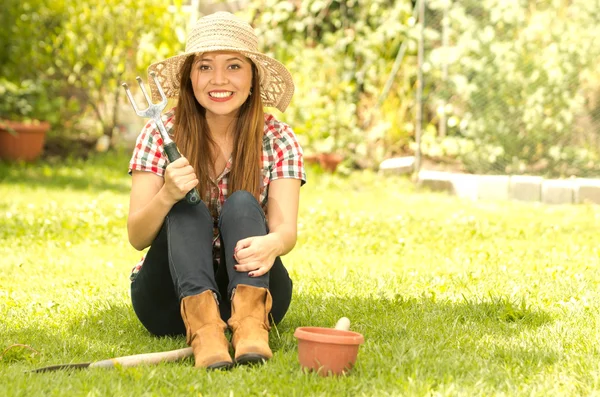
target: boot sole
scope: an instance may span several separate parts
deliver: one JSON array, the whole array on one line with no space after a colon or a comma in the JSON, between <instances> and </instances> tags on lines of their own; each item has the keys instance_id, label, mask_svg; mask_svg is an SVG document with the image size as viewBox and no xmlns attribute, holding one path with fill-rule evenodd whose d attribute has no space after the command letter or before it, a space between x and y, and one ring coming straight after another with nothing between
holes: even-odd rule
<instances>
[{"instance_id":1,"label":"boot sole","mask_svg":"<svg viewBox=\"0 0 600 397\"><path fill-rule=\"evenodd\" d=\"M207 369L214 370L223 369L227 370L231 369L234 365L234 363L232 362L220 362L212 364L208 366L207 365Z\"/></svg>"},{"instance_id":2,"label":"boot sole","mask_svg":"<svg viewBox=\"0 0 600 397\"><path fill-rule=\"evenodd\" d=\"M236 359L236 364L243 365L263 364L264 362L268 361L268 358L259 354L249 353L250 354L245 354L237 358Z\"/></svg>"}]
</instances>

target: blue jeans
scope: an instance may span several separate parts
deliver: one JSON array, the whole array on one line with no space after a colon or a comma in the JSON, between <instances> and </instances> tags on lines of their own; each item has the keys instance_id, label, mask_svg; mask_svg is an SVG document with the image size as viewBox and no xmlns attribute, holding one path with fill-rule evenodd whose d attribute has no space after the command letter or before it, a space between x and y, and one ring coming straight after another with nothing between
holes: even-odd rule
<instances>
[{"instance_id":1,"label":"blue jeans","mask_svg":"<svg viewBox=\"0 0 600 397\"><path fill-rule=\"evenodd\" d=\"M132 306L139 320L149 332L158 336L171 335L185 335L185 327L180 314L180 302L184 297L199 294L209 289L216 293L219 299L220 313L223 320L227 321L231 314L230 293L239 283L269 289L273 299L271 315L274 323L280 322L289 308L292 292L292 282L287 271L278 256L268 274L258 277L249 277L247 272L237 272L232 268L236 263L233 252L238 241L248 237L266 235L268 231L264 212L255 198L247 191L236 191L224 203L219 220L219 228L221 241L220 264L213 260L213 219L204 202L192 207L184 201L179 202L173 206L147 254L142 267L131 285Z\"/></svg>"}]
</instances>

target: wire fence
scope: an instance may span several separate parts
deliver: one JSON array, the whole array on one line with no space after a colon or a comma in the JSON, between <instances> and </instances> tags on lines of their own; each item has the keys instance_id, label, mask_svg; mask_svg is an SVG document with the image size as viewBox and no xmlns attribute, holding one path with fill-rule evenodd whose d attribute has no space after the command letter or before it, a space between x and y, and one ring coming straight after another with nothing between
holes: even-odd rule
<instances>
[{"instance_id":1,"label":"wire fence","mask_svg":"<svg viewBox=\"0 0 600 397\"><path fill-rule=\"evenodd\" d=\"M600 175L600 57L600 0L557 0L553 1L515 0L423 0L425 4L423 39L424 61L421 66L425 83L423 98L423 127L420 145L423 156L439 162L453 162L466 172L486 174L523 174L560 177Z\"/></svg>"}]
</instances>

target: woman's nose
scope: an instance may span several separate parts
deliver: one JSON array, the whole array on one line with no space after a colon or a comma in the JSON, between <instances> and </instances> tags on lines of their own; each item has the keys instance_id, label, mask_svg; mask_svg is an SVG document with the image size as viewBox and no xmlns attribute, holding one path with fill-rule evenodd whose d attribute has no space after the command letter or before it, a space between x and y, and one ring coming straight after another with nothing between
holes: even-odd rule
<instances>
[{"instance_id":1,"label":"woman's nose","mask_svg":"<svg viewBox=\"0 0 600 397\"><path fill-rule=\"evenodd\" d=\"M215 68L212 78L213 85L214 84L221 85L227 83L227 79L225 71L220 68Z\"/></svg>"}]
</instances>

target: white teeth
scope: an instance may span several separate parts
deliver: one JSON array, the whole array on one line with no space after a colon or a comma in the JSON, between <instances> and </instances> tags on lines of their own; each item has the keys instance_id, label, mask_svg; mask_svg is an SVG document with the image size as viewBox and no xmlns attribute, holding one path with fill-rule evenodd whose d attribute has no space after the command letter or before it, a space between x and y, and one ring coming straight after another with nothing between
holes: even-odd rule
<instances>
[{"instance_id":1,"label":"white teeth","mask_svg":"<svg viewBox=\"0 0 600 397\"><path fill-rule=\"evenodd\" d=\"M233 92L211 92L208 94L212 97L219 98L224 98L233 95Z\"/></svg>"}]
</instances>

